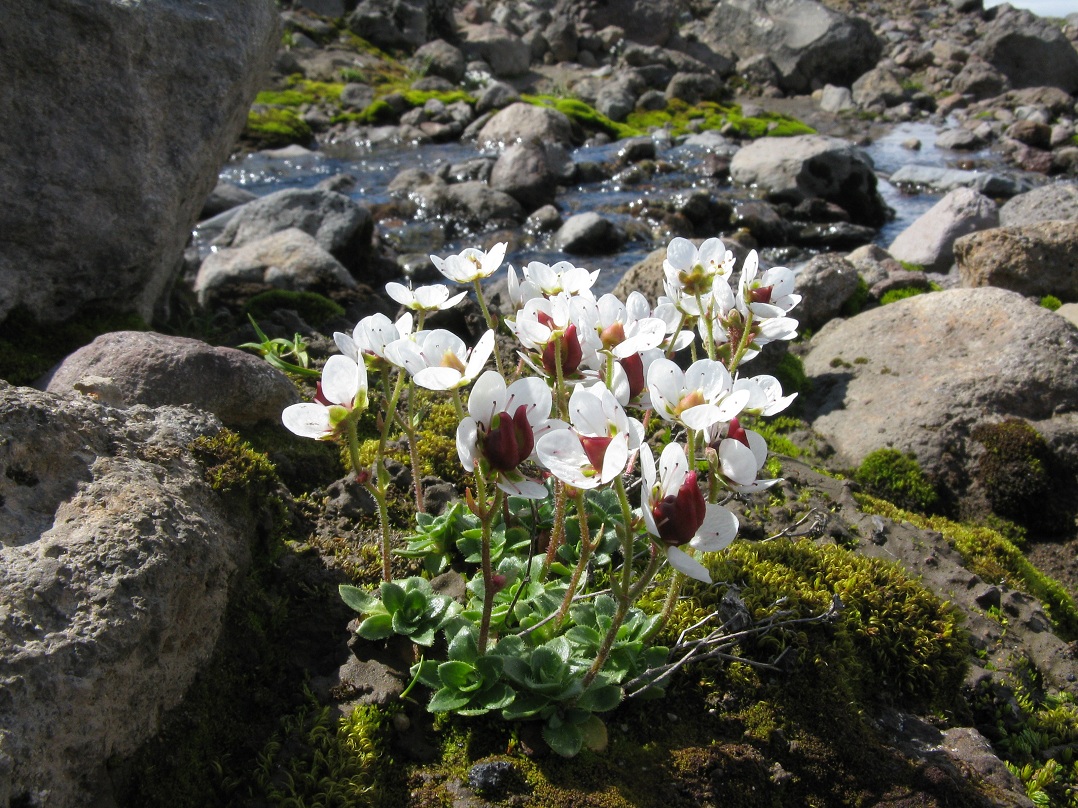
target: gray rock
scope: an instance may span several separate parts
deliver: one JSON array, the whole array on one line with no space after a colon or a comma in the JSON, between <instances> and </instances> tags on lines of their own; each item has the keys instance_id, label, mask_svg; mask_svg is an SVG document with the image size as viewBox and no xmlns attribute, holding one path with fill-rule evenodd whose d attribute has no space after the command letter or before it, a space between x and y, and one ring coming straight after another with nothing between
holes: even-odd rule
<instances>
[{"instance_id":1,"label":"gray rock","mask_svg":"<svg viewBox=\"0 0 1078 808\"><path fill-rule=\"evenodd\" d=\"M1004 75L990 64L979 58L969 60L959 71L955 76L950 87L957 93L973 97L978 100L992 98L1009 89L1010 83Z\"/></svg>"},{"instance_id":2,"label":"gray rock","mask_svg":"<svg viewBox=\"0 0 1078 808\"><path fill-rule=\"evenodd\" d=\"M851 88L852 97L856 104L864 108L874 107L883 108L891 107L906 101L909 95L894 71L886 67L876 67L860 76L853 84Z\"/></svg>"},{"instance_id":3,"label":"gray rock","mask_svg":"<svg viewBox=\"0 0 1078 808\"><path fill-rule=\"evenodd\" d=\"M947 272L954 262L954 242L960 237L976 231L996 227L999 223L999 212L995 202L970 188L959 188L946 195L899 234L887 249L896 260L918 265L931 272Z\"/></svg>"},{"instance_id":4,"label":"gray rock","mask_svg":"<svg viewBox=\"0 0 1078 808\"><path fill-rule=\"evenodd\" d=\"M542 35L548 46L554 62L570 62L576 60L578 53L578 34L575 25L571 19L566 17L557 17L543 29Z\"/></svg>"},{"instance_id":5,"label":"gray rock","mask_svg":"<svg viewBox=\"0 0 1078 808\"><path fill-rule=\"evenodd\" d=\"M821 92L819 103L821 108L826 112L836 113L856 108L850 89L845 87L838 87L828 83Z\"/></svg>"},{"instance_id":6,"label":"gray rock","mask_svg":"<svg viewBox=\"0 0 1078 808\"><path fill-rule=\"evenodd\" d=\"M961 187L974 189L987 196L994 197L1011 197L1031 189L1029 181L1024 178L984 171L952 169L912 164L906 164L892 174L888 180L894 185L928 189L940 192L948 192Z\"/></svg>"},{"instance_id":7,"label":"gray rock","mask_svg":"<svg viewBox=\"0 0 1078 808\"><path fill-rule=\"evenodd\" d=\"M475 110L478 115L482 115L488 112L502 109L513 103L520 101L520 95L512 86L500 81L495 81L487 85L479 95L476 102Z\"/></svg>"},{"instance_id":8,"label":"gray rock","mask_svg":"<svg viewBox=\"0 0 1078 808\"><path fill-rule=\"evenodd\" d=\"M373 102L375 97L375 91L369 84L353 83L346 84L342 89L339 98L340 103L343 108L350 110L363 110Z\"/></svg>"},{"instance_id":9,"label":"gray rock","mask_svg":"<svg viewBox=\"0 0 1078 808\"><path fill-rule=\"evenodd\" d=\"M595 98L594 105L598 111L615 121L623 121L635 108L637 99L646 89L646 83L637 71L621 71L609 80L603 82Z\"/></svg>"},{"instance_id":10,"label":"gray rock","mask_svg":"<svg viewBox=\"0 0 1078 808\"><path fill-rule=\"evenodd\" d=\"M955 150L977 150L986 146L986 138L978 132L965 128L953 128L942 131L936 138L935 142L936 148Z\"/></svg>"},{"instance_id":11,"label":"gray rock","mask_svg":"<svg viewBox=\"0 0 1078 808\"><path fill-rule=\"evenodd\" d=\"M802 295L802 301L792 313L802 328L817 329L830 320L840 315L842 308L858 289L859 277L856 267L843 257L835 253L827 253L815 256L797 273L795 285L797 293Z\"/></svg>"},{"instance_id":12,"label":"gray rock","mask_svg":"<svg viewBox=\"0 0 1078 808\"><path fill-rule=\"evenodd\" d=\"M705 101L716 101L720 99L723 88L719 81L713 76L703 73L691 73L679 72L672 77L665 90L666 97L671 100L677 99L692 105Z\"/></svg>"},{"instance_id":13,"label":"gray rock","mask_svg":"<svg viewBox=\"0 0 1078 808\"><path fill-rule=\"evenodd\" d=\"M955 242L954 250L962 285L968 287L991 286L1015 291L1023 295L1041 296L1052 295L1064 302L1078 302L1078 230L1072 221L1043 221L1028 225L1001 227L970 234Z\"/></svg>"},{"instance_id":14,"label":"gray rock","mask_svg":"<svg viewBox=\"0 0 1078 808\"><path fill-rule=\"evenodd\" d=\"M461 83L465 73L466 62L463 52L455 46L441 39L436 39L424 44L416 50L412 58L413 63L425 71L429 75L441 77L455 84Z\"/></svg>"},{"instance_id":15,"label":"gray rock","mask_svg":"<svg viewBox=\"0 0 1078 808\"><path fill-rule=\"evenodd\" d=\"M369 254L373 224L370 211L343 194L317 189L289 189L272 193L242 207L213 244L218 247L242 247L277 232L294 227L312 236L321 248L332 255L351 272L358 273L363 269Z\"/></svg>"},{"instance_id":16,"label":"gray rock","mask_svg":"<svg viewBox=\"0 0 1078 808\"><path fill-rule=\"evenodd\" d=\"M136 407L121 414L85 396L58 396L0 383L0 496L5 504L0 539L0 677L6 697L0 702L0 755L9 765L0 767L0 793L10 795L11 804L80 808L90 805L116 805L106 767L129 756L159 731L161 716L178 704L213 650L221 628L231 585L248 563L250 538L256 533L255 515L222 500L204 480L204 469L191 457L190 443L199 436L216 434L221 424L210 415L188 409Z\"/></svg>"},{"instance_id":17,"label":"gray rock","mask_svg":"<svg viewBox=\"0 0 1078 808\"><path fill-rule=\"evenodd\" d=\"M289 228L245 244L241 247L219 249L206 257L199 268L193 288L202 306L209 306L232 295L241 298L272 289L326 293L356 287L356 282L346 269L311 236L296 228Z\"/></svg>"},{"instance_id":18,"label":"gray rock","mask_svg":"<svg viewBox=\"0 0 1078 808\"><path fill-rule=\"evenodd\" d=\"M413 192L415 199L430 217L445 217L456 226L462 226L465 230L483 232L499 228L519 225L526 217L526 213L520 203L510 195L491 187L485 182L470 181L447 185L443 183L430 183L416 187Z\"/></svg>"},{"instance_id":19,"label":"gray rock","mask_svg":"<svg viewBox=\"0 0 1078 808\"><path fill-rule=\"evenodd\" d=\"M183 251L203 204L246 121L253 95L262 85L279 43L277 9L270 0L223 0L194 8L187 1L69 3L58 0L9 0L4 3L4 45L0 52L0 109L0 150L4 167L0 179L0 320L18 304L32 311L43 323L64 320L81 308L135 312L149 321L182 269Z\"/></svg>"},{"instance_id":20,"label":"gray rock","mask_svg":"<svg viewBox=\"0 0 1078 808\"><path fill-rule=\"evenodd\" d=\"M479 132L478 140L481 145L501 145L511 143L519 139L532 137L542 142L550 142L572 146L573 136L572 124L564 114L548 107L541 107L521 102L512 104L496 113Z\"/></svg>"},{"instance_id":21,"label":"gray rock","mask_svg":"<svg viewBox=\"0 0 1078 808\"><path fill-rule=\"evenodd\" d=\"M846 255L846 259L852 264L868 286L872 287L883 281L891 274L904 271L901 265L884 249L874 244L868 244L854 250Z\"/></svg>"},{"instance_id":22,"label":"gray rock","mask_svg":"<svg viewBox=\"0 0 1078 808\"><path fill-rule=\"evenodd\" d=\"M610 253L617 249L624 238L614 223L594 211L572 215L557 231L554 240L559 249L574 255L592 255Z\"/></svg>"},{"instance_id":23,"label":"gray rock","mask_svg":"<svg viewBox=\"0 0 1078 808\"><path fill-rule=\"evenodd\" d=\"M870 452L884 447L914 453L921 465L944 489L960 493L977 451L968 435L975 425L1015 417L1037 422L1078 410L1078 329L1062 318L1012 292L995 288L949 290L919 295L868 311L846 320L834 320L814 335L804 362L813 390L802 397L807 419L835 448L843 461L854 467Z\"/></svg>"},{"instance_id":24,"label":"gray rock","mask_svg":"<svg viewBox=\"0 0 1078 808\"><path fill-rule=\"evenodd\" d=\"M462 32L464 36L463 50L469 57L483 59L488 65L496 78L510 78L524 75L528 72L530 65L530 49L522 42L520 37L503 27L494 23L485 23L477 26L466 26Z\"/></svg>"},{"instance_id":25,"label":"gray rock","mask_svg":"<svg viewBox=\"0 0 1078 808\"><path fill-rule=\"evenodd\" d=\"M620 30L620 37L614 40L624 39L643 45L665 45L676 31L678 20L678 7L667 0L605 0L605 2L586 5L587 12L584 20L597 32L612 26Z\"/></svg>"},{"instance_id":26,"label":"gray rock","mask_svg":"<svg viewBox=\"0 0 1078 808\"><path fill-rule=\"evenodd\" d=\"M214 347L198 340L149 332L121 331L101 335L63 360L42 382L48 393L70 394L76 390L103 400L118 408L145 405L151 407L188 405L215 415L225 424L234 427L248 426L264 420L278 422L283 409L299 400L297 391L287 377L253 354L227 347Z\"/></svg>"},{"instance_id":27,"label":"gray rock","mask_svg":"<svg viewBox=\"0 0 1078 808\"><path fill-rule=\"evenodd\" d=\"M762 86L778 86L781 80L781 76L771 59L765 54L760 53L751 55L737 62L735 68L737 74L748 82Z\"/></svg>"},{"instance_id":28,"label":"gray rock","mask_svg":"<svg viewBox=\"0 0 1078 808\"><path fill-rule=\"evenodd\" d=\"M877 190L876 177L870 160L862 151L845 140L819 135L805 135L786 138L761 138L745 146L735 154L730 166L731 177L736 183L757 186L766 192L769 199L797 204L807 198L818 197L838 205L848 212L854 223L877 227L885 220L885 206Z\"/></svg>"},{"instance_id":29,"label":"gray rock","mask_svg":"<svg viewBox=\"0 0 1078 808\"><path fill-rule=\"evenodd\" d=\"M982 36L978 38L973 50L1007 77L1013 87L1017 88L1051 86L1072 94L1078 91L1078 52L1059 27L1027 10L1020 10L1007 6L986 27Z\"/></svg>"},{"instance_id":30,"label":"gray rock","mask_svg":"<svg viewBox=\"0 0 1078 808\"><path fill-rule=\"evenodd\" d=\"M293 6L297 8L302 8L322 16L333 19L337 19L343 17L346 11L344 0L295 0Z\"/></svg>"},{"instance_id":31,"label":"gray rock","mask_svg":"<svg viewBox=\"0 0 1078 808\"><path fill-rule=\"evenodd\" d=\"M230 183L219 181L205 201L199 216L200 222L208 219L252 201L257 198L255 194Z\"/></svg>"},{"instance_id":32,"label":"gray rock","mask_svg":"<svg viewBox=\"0 0 1078 808\"><path fill-rule=\"evenodd\" d=\"M548 149L539 141L528 139L510 145L500 155L494 165L489 178L489 187L508 194L518 201L527 212L554 202L559 179L548 160ZM550 148L561 150L555 145Z\"/></svg>"},{"instance_id":33,"label":"gray rock","mask_svg":"<svg viewBox=\"0 0 1078 808\"><path fill-rule=\"evenodd\" d=\"M831 10L813 0L719 0L697 33L702 42L720 55L732 51L741 59L757 54L766 54L774 64L779 74L781 90L798 93L805 93L829 83L848 86L859 76L876 65L883 48L867 21Z\"/></svg>"},{"instance_id":34,"label":"gray rock","mask_svg":"<svg viewBox=\"0 0 1078 808\"><path fill-rule=\"evenodd\" d=\"M438 13L439 5L425 0L362 0L347 17L347 28L358 36L384 49L401 49L414 50L436 36L451 33L452 24L446 13Z\"/></svg>"},{"instance_id":35,"label":"gray rock","mask_svg":"<svg viewBox=\"0 0 1078 808\"><path fill-rule=\"evenodd\" d=\"M1025 225L1048 220L1078 220L1078 182L1058 182L1044 185L1022 194L1015 196L1002 205L999 212L1000 225L1005 226Z\"/></svg>"}]
</instances>

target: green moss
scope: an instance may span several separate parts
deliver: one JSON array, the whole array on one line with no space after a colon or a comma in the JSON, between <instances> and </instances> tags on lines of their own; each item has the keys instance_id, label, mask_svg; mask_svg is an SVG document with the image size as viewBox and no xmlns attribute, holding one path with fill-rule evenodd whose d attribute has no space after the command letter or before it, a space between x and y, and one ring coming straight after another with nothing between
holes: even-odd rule
<instances>
[{"instance_id":1,"label":"green moss","mask_svg":"<svg viewBox=\"0 0 1078 808\"><path fill-rule=\"evenodd\" d=\"M804 452L785 435L791 431L802 429L807 425L800 419L783 415L775 417L761 419L752 424L752 428L764 437L767 443L769 452L783 455L794 458L800 457Z\"/></svg>"},{"instance_id":2,"label":"green moss","mask_svg":"<svg viewBox=\"0 0 1078 808\"><path fill-rule=\"evenodd\" d=\"M854 479L871 494L892 502L902 508L923 513L932 511L938 503L938 495L934 487L925 476L913 454L905 454L893 449L879 449L866 456L854 474Z\"/></svg>"},{"instance_id":3,"label":"green moss","mask_svg":"<svg viewBox=\"0 0 1078 808\"><path fill-rule=\"evenodd\" d=\"M1055 535L1073 532L1078 504L1078 487L1039 433L1025 421L1011 418L995 424L982 424L973 430L972 437L986 448L978 461L974 477L983 489L992 509L997 515L1037 532Z\"/></svg>"},{"instance_id":4,"label":"green moss","mask_svg":"<svg viewBox=\"0 0 1078 808\"><path fill-rule=\"evenodd\" d=\"M289 309L296 312L301 318L314 327L320 327L330 320L344 315L345 311L343 307L328 298L313 292L275 289L261 293L249 299L244 308L244 314L253 316L257 322L264 319L274 312L281 309Z\"/></svg>"},{"instance_id":5,"label":"green moss","mask_svg":"<svg viewBox=\"0 0 1078 808\"><path fill-rule=\"evenodd\" d=\"M15 385L30 385L68 355L103 334L121 330L147 331L151 328L143 319L134 313L110 312L88 309L77 313L66 322L55 324L40 324L35 315L20 305L12 310L0 326L0 377Z\"/></svg>"},{"instance_id":6,"label":"green moss","mask_svg":"<svg viewBox=\"0 0 1078 808\"><path fill-rule=\"evenodd\" d=\"M447 105L463 101L469 104L475 104L475 97L463 91L457 90L445 92L441 91L421 91L409 89L401 93L411 107L420 107L430 100L437 100Z\"/></svg>"},{"instance_id":7,"label":"green moss","mask_svg":"<svg viewBox=\"0 0 1078 808\"><path fill-rule=\"evenodd\" d=\"M523 95L522 100L533 105L552 107L578 123L587 130L604 132L616 139L631 137L643 134L646 131L627 123L620 123L613 121L586 103L574 98L567 98L548 95Z\"/></svg>"},{"instance_id":8,"label":"green moss","mask_svg":"<svg viewBox=\"0 0 1078 808\"><path fill-rule=\"evenodd\" d=\"M719 129L729 125L738 136L753 139L765 136L789 136L815 133L814 129L791 117L775 113L764 113L758 116L747 117L742 114L740 105L725 105L705 101L692 107L679 99L670 100L665 110L633 112L626 118L626 124L635 129L646 131L657 128L668 128L676 136L692 130L706 130Z\"/></svg>"},{"instance_id":9,"label":"green moss","mask_svg":"<svg viewBox=\"0 0 1078 808\"><path fill-rule=\"evenodd\" d=\"M1057 297L1050 295L1046 295L1039 300L1039 305L1051 311L1057 311L1062 306L1062 302Z\"/></svg>"},{"instance_id":10,"label":"green moss","mask_svg":"<svg viewBox=\"0 0 1078 808\"><path fill-rule=\"evenodd\" d=\"M907 288L892 289L885 293L880 300L880 305L887 305L905 299L926 293L927 290L916 287L905 287Z\"/></svg>"},{"instance_id":11,"label":"green moss","mask_svg":"<svg viewBox=\"0 0 1078 808\"><path fill-rule=\"evenodd\" d=\"M844 317L851 317L861 312L864 308L870 297L870 290L865 278L858 273L858 280L856 288L849 298L843 303L840 309L840 314Z\"/></svg>"},{"instance_id":12,"label":"green moss","mask_svg":"<svg viewBox=\"0 0 1078 808\"><path fill-rule=\"evenodd\" d=\"M275 148L293 144L305 144L310 142L313 135L311 128L292 108L284 107L255 106L249 111L246 125L242 137L262 148Z\"/></svg>"},{"instance_id":13,"label":"green moss","mask_svg":"<svg viewBox=\"0 0 1078 808\"><path fill-rule=\"evenodd\" d=\"M774 375L781 383L783 392L788 395L795 392L800 393L806 392L811 386L801 358L795 354L787 352L782 356L774 370ZM793 406L797 407L798 403L796 399Z\"/></svg>"},{"instance_id":14,"label":"green moss","mask_svg":"<svg viewBox=\"0 0 1078 808\"><path fill-rule=\"evenodd\" d=\"M990 582L1008 584L1040 600L1059 633L1067 640L1078 638L1078 606L1062 585L1037 569L1013 543L991 528L962 524L941 516L926 516L902 509L886 501L865 494L856 494L857 501L865 512L880 515L899 522L908 522L918 528L937 531L962 557L965 564L971 571Z\"/></svg>"}]
</instances>

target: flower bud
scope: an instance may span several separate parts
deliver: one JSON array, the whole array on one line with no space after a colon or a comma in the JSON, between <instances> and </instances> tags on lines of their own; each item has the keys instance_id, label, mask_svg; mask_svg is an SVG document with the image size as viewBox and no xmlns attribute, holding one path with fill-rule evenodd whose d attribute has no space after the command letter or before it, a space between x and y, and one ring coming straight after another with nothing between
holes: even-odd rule
<instances>
[{"instance_id":1,"label":"flower bud","mask_svg":"<svg viewBox=\"0 0 1078 808\"><path fill-rule=\"evenodd\" d=\"M687 472L685 480L676 495L670 494L653 505L652 512L661 540L668 546L681 546L690 542L696 535L704 521L706 510L706 503L697 483L697 475L695 471Z\"/></svg>"},{"instance_id":2,"label":"flower bud","mask_svg":"<svg viewBox=\"0 0 1078 808\"><path fill-rule=\"evenodd\" d=\"M606 436L589 436L581 435L580 439L582 446L589 461L596 471L601 472L605 458L606 451L613 438Z\"/></svg>"},{"instance_id":3,"label":"flower bud","mask_svg":"<svg viewBox=\"0 0 1078 808\"><path fill-rule=\"evenodd\" d=\"M639 353L635 353L618 361L625 373L629 386L629 400L632 401L636 399L644 389L646 383L643 365L643 361Z\"/></svg>"},{"instance_id":4,"label":"flower bud","mask_svg":"<svg viewBox=\"0 0 1078 808\"><path fill-rule=\"evenodd\" d=\"M483 438L483 448L486 459L494 469L504 472L512 471L531 455L534 448L534 436L531 425L527 418L527 406L522 404L512 416L506 412L497 413L491 420L489 430Z\"/></svg>"},{"instance_id":5,"label":"flower bud","mask_svg":"<svg viewBox=\"0 0 1078 808\"><path fill-rule=\"evenodd\" d=\"M547 373L553 375L557 372L557 362L560 357L562 375L570 375L576 371L583 357L582 348L578 338L576 325L571 322L562 333L554 332L543 350L542 359L543 366Z\"/></svg>"}]
</instances>

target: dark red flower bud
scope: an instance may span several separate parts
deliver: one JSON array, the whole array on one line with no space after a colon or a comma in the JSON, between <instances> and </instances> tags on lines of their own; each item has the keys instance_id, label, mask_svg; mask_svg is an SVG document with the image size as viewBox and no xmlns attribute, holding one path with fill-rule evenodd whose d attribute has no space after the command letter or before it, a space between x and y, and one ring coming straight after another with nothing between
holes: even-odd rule
<instances>
[{"instance_id":1,"label":"dark red flower bud","mask_svg":"<svg viewBox=\"0 0 1078 808\"><path fill-rule=\"evenodd\" d=\"M773 286L767 286L765 287L759 287L750 290L750 302L770 304L773 290Z\"/></svg>"},{"instance_id":2,"label":"dark red flower bud","mask_svg":"<svg viewBox=\"0 0 1078 808\"><path fill-rule=\"evenodd\" d=\"M612 437L602 437L580 436L581 443L591 465L598 471L602 470L604 460L607 448L613 439Z\"/></svg>"},{"instance_id":3,"label":"dark red flower bud","mask_svg":"<svg viewBox=\"0 0 1078 808\"><path fill-rule=\"evenodd\" d=\"M551 375L556 374L557 367L556 363L558 355L560 355L561 367L563 375L570 375L576 371L582 359L582 349L577 334L577 328L575 324L571 324L559 335L552 336L545 346L542 357L544 369Z\"/></svg>"},{"instance_id":4,"label":"dark red flower bud","mask_svg":"<svg viewBox=\"0 0 1078 808\"><path fill-rule=\"evenodd\" d=\"M522 404L511 417L506 411L496 414L491 420L490 427L483 439L483 448L485 457L494 469L505 472L512 471L529 457L534 448L534 435L527 417L527 406Z\"/></svg>"},{"instance_id":5,"label":"dark red flower bud","mask_svg":"<svg viewBox=\"0 0 1078 808\"><path fill-rule=\"evenodd\" d=\"M689 472L678 493L669 495L653 505L652 512L661 540L668 546L681 546L692 540L703 523L706 512L706 503L697 483L697 472Z\"/></svg>"},{"instance_id":6,"label":"dark red flower bud","mask_svg":"<svg viewBox=\"0 0 1078 808\"><path fill-rule=\"evenodd\" d=\"M313 401L324 406L332 406L332 402L325 398L322 389L322 384L320 380L316 384L316 392Z\"/></svg>"},{"instance_id":7,"label":"dark red flower bud","mask_svg":"<svg viewBox=\"0 0 1078 808\"><path fill-rule=\"evenodd\" d=\"M645 378L642 359L639 353L618 360L627 377L629 388L629 400L632 401L636 399L644 389L646 383Z\"/></svg>"},{"instance_id":8,"label":"dark red flower bud","mask_svg":"<svg viewBox=\"0 0 1078 808\"><path fill-rule=\"evenodd\" d=\"M730 420L726 437L736 440L742 443L747 447L751 448L745 429L741 427L739 420L735 417Z\"/></svg>"}]
</instances>

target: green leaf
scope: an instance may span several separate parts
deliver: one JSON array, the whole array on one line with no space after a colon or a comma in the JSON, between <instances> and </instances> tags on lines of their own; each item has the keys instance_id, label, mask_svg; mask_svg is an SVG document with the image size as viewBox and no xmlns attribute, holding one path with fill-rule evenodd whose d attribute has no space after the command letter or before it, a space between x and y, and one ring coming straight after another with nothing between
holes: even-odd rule
<instances>
[{"instance_id":1,"label":"green leaf","mask_svg":"<svg viewBox=\"0 0 1078 808\"><path fill-rule=\"evenodd\" d=\"M593 684L581 695L575 704L579 708L593 713L610 711L620 703L623 694L621 688L615 685L596 686Z\"/></svg>"},{"instance_id":2,"label":"green leaf","mask_svg":"<svg viewBox=\"0 0 1078 808\"><path fill-rule=\"evenodd\" d=\"M405 599L405 593L403 588L394 582L383 582L380 586L381 599L388 612L392 614L399 610L404 603Z\"/></svg>"},{"instance_id":3,"label":"green leaf","mask_svg":"<svg viewBox=\"0 0 1078 808\"><path fill-rule=\"evenodd\" d=\"M442 688L434 693L429 703L427 708L429 712L445 712L456 711L468 704L470 696L449 688Z\"/></svg>"},{"instance_id":4,"label":"green leaf","mask_svg":"<svg viewBox=\"0 0 1078 808\"><path fill-rule=\"evenodd\" d=\"M602 751L606 749L609 742L607 729L605 724L597 717L592 714L586 721L579 725L584 745L594 751Z\"/></svg>"},{"instance_id":5,"label":"green leaf","mask_svg":"<svg viewBox=\"0 0 1078 808\"><path fill-rule=\"evenodd\" d=\"M472 704L466 709L458 710L463 715L476 715L495 710L500 710L507 707L514 701L516 694L509 686L503 683L498 683L484 692L476 699L476 703Z\"/></svg>"},{"instance_id":6,"label":"green leaf","mask_svg":"<svg viewBox=\"0 0 1078 808\"><path fill-rule=\"evenodd\" d=\"M368 613L372 611L379 602L376 598L357 587L351 585L343 584L339 586L339 594L343 601L352 609L361 614Z\"/></svg>"},{"instance_id":7,"label":"green leaf","mask_svg":"<svg viewBox=\"0 0 1078 808\"><path fill-rule=\"evenodd\" d=\"M573 757L580 752L583 742L583 734L577 726L571 724L559 722L559 726L552 726L550 720L541 731L544 739L554 752L564 757Z\"/></svg>"},{"instance_id":8,"label":"green leaf","mask_svg":"<svg viewBox=\"0 0 1078 808\"><path fill-rule=\"evenodd\" d=\"M430 627L420 631L408 635L412 642L419 646L430 647L434 642L437 631L435 627Z\"/></svg>"},{"instance_id":9,"label":"green leaf","mask_svg":"<svg viewBox=\"0 0 1078 808\"><path fill-rule=\"evenodd\" d=\"M466 662L454 661L447 661L439 665L438 670L439 679L445 687L460 691L474 691L483 683L481 677L474 667Z\"/></svg>"},{"instance_id":10,"label":"green leaf","mask_svg":"<svg viewBox=\"0 0 1078 808\"><path fill-rule=\"evenodd\" d=\"M375 614L362 621L358 627L356 633L365 639L370 640L379 640L384 639L394 634L392 617L387 614Z\"/></svg>"}]
</instances>

